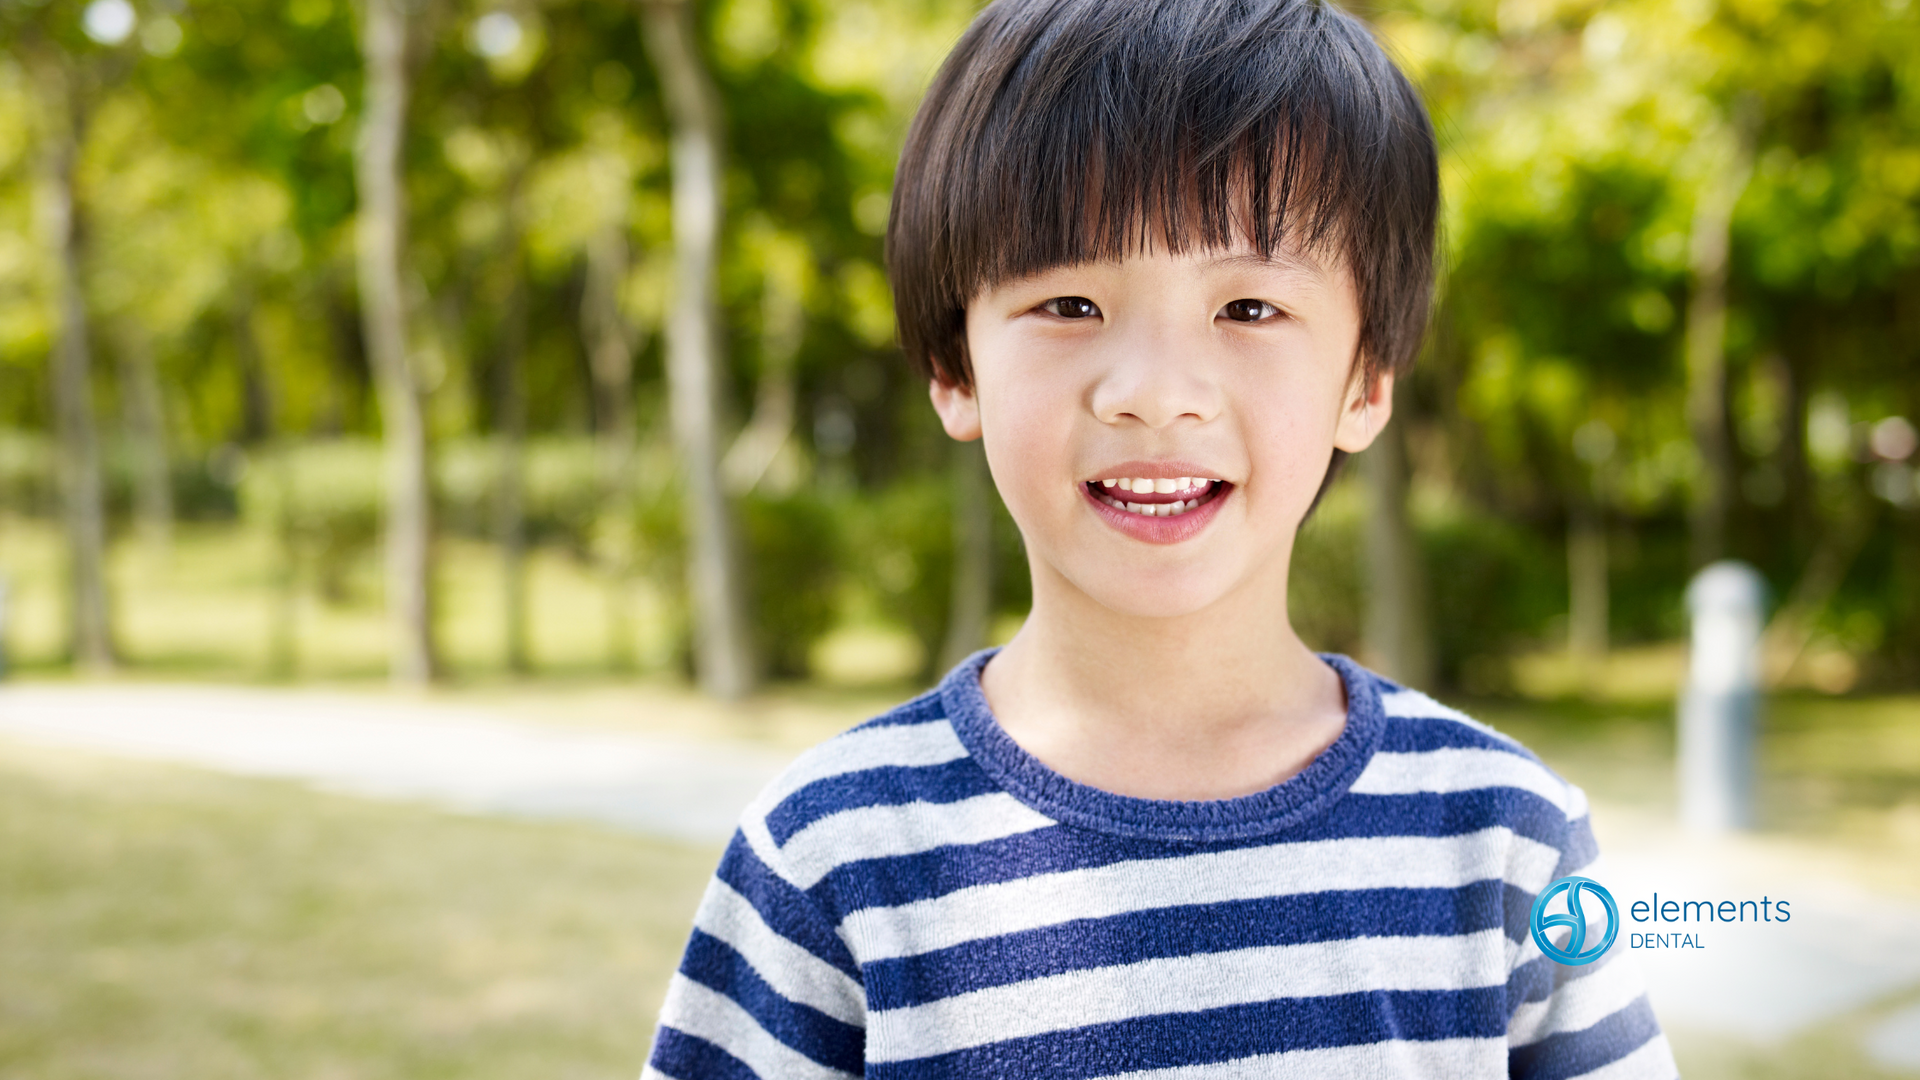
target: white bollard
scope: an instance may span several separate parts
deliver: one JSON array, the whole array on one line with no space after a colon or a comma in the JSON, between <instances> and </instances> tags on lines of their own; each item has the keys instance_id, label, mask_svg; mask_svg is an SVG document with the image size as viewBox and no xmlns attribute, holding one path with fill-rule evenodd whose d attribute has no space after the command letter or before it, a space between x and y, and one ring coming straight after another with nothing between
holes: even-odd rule
<instances>
[{"instance_id":1,"label":"white bollard","mask_svg":"<svg viewBox=\"0 0 1920 1080\"><path fill-rule=\"evenodd\" d=\"M1679 706L1678 772L1681 821L1688 829L1707 834L1751 827L1755 736L1761 699L1759 641L1764 622L1766 584L1758 572L1745 563L1725 559L1707 566L1694 577L1685 594L1691 622L1691 652L1688 677Z\"/></svg>"}]
</instances>

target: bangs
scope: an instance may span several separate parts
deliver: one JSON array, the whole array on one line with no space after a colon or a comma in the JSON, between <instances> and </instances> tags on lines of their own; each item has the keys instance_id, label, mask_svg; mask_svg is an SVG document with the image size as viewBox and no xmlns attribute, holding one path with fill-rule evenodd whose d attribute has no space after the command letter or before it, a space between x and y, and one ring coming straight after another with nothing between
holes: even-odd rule
<instances>
[{"instance_id":1,"label":"bangs","mask_svg":"<svg viewBox=\"0 0 1920 1080\"><path fill-rule=\"evenodd\" d=\"M1405 366L1425 324L1437 197L1437 168L1430 125L1416 95L1361 24L1329 4L1281 0L1018 0L993 4L977 19L944 65L910 131L895 189L887 246L902 345L927 377L970 385L964 337L965 305L985 287L1059 266L1120 259L1156 248L1171 253L1244 244L1269 257L1284 247L1335 254L1352 274L1361 309L1361 352L1371 372Z\"/></svg>"}]
</instances>

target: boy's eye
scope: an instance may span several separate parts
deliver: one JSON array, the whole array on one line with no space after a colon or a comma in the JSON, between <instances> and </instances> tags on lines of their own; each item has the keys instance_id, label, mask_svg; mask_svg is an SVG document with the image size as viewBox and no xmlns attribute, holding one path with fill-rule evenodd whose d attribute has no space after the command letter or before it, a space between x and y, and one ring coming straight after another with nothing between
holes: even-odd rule
<instances>
[{"instance_id":1,"label":"boy's eye","mask_svg":"<svg viewBox=\"0 0 1920 1080\"><path fill-rule=\"evenodd\" d=\"M1041 305L1042 309L1058 317L1068 319L1084 319L1100 316L1099 308L1088 298L1076 296L1052 298Z\"/></svg>"},{"instance_id":2,"label":"boy's eye","mask_svg":"<svg viewBox=\"0 0 1920 1080\"><path fill-rule=\"evenodd\" d=\"M1242 322L1258 322L1271 318L1280 314L1279 310L1267 302L1251 299L1239 299L1227 303L1222 310L1222 314L1230 320Z\"/></svg>"}]
</instances>

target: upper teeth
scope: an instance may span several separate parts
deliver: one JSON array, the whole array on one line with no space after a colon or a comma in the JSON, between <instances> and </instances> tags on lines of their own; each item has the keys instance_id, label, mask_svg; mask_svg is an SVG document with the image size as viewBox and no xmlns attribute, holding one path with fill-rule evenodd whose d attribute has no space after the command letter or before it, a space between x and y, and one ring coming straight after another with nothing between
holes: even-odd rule
<instances>
[{"instance_id":1,"label":"upper teeth","mask_svg":"<svg viewBox=\"0 0 1920 1080\"><path fill-rule=\"evenodd\" d=\"M1179 477L1175 478L1124 478L1102 479L1101 484L1103 488L1143 494L1148 493L1167 494L1208 487L1218 481L1201 477ZM1193 509L1199 505L1206 492L1196 492L1194 497L1166 502L1143 503L1123 500L1102 492L1098 496L1101 501L1114 508L1145 516L1175 516Z\"/></svg>"},{"instance_id":2,"label":"upper teeth","mask_svg":"<svg viewBox=\"0 0 1920 1080\"><path fill-rule=\"evenodd\" d=\"M1121 477L1101 480L1103 486L1129 492L1168 494L1218 482L1214 479L1195 477L1157 478L1135 478Z\"/></svg>"}]
</instances>

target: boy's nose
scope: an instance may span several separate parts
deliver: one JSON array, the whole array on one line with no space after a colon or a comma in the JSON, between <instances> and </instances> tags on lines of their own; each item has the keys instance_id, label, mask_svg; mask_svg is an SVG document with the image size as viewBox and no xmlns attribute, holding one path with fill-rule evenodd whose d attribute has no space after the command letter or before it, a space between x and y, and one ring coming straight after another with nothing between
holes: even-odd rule
<instances>
[{"instance_id":1,"label":"boy's nose","mask_svg":"<svg viewBox=\"0 0 1920 1080\"><path fill-rule=\"evenodd\" d=\"M1212 419L1221 411L1221 391L1197 358L1200 348L1192 343L1182 343L1167 335L1141 335L1117 348L1093 389L1090 405L1098 420L1110 424L1139 423L1153 429L1168 427L1187 417L1202 423Z\"/></svg>"}]
</instances>

